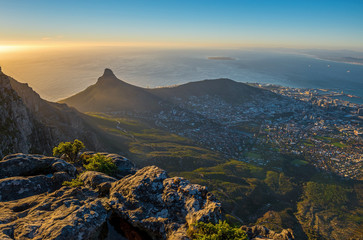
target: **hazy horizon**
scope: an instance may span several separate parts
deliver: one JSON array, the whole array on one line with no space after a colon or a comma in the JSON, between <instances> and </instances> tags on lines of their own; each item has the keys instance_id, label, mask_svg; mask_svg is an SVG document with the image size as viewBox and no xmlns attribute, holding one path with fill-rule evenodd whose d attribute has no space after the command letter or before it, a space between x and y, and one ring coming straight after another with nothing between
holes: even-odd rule
<instances>
[{"instance_id":1,"label":"hazy horizon","mask_svg":"<svg viewBox=\"0 0 363 240\"><path fill-rule=\"evenodd\" d=\"M362 99L350 99L362 103L363 81L363 65L345 63L343 56L351 56L358 60L363 57L363 53L347 51L340 52L285 49L246 49L242 50L190 49L170 49L107 47L87 48L75 48L51 49L11 52L0 56L0 65L5 73L13 77L18 81L27 83L46 100L57 101L75 94L95 83L105 68L111 68L119 79L141 87L162 87L207 79L228 78L242 82L253 82L277 84L290 87L333 89L360 96ZM222 57L222 59L207 59L210 57Z\"/></svg>"}]
</instances>

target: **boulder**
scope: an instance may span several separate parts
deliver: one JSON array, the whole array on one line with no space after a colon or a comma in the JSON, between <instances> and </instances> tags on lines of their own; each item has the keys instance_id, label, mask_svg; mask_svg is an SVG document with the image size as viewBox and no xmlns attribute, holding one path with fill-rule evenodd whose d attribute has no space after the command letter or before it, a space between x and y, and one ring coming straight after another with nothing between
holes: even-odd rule
<instances>
[{"instance_id":1,"label":"boulder","mask_svg":"<svg viewBox=\"0 0 363 240\"><path fill-rule=\"evenodd\" d=\"M0 162L0 201L9 201L47 192L51 192L59 189L64 181L68 181L75 176L76 169L73 165L68 163L61 159L52 157L48 157L41 155L23 154L19 153L6 156Z\"/></svg>"},{"instance_id":2,"label":"boulder","mask_svg":"<svg viewBox=\"0 0 363 240\"><path fill-rule=\"evenodd\" d=\"M116 181L118 180L105 174L100 172L92 171L87 171L82 173L79 177L79 179L83 181L86 186L89 186L94 189L97 189L99 193L103 196L108 195L110 187L111 187L111 183Z\"/></svg>"},{"instance_id":3,"label":"boulder","mask_svg":"<svg viewBox=\"0 0 363 240\"><path fill-rule=\"evenodd\" d=\"M291 240L295 239L293 233L294 232L290 229L283 229L280 233L270 230L264 226L260 225L256 225L251 227L246 226L242 226L241 229L245 231L250 239L262 239L281 240Z\"/></svg>"},{"instance_id":4,"label":"boulder","mask_svg":"<svg viewBox=\"0 0 363 240\"><path fill-rule=\"evenodd\" d=\"M19 153L5 156L0 162L0 178L3 178L19 176L31 176L43 174L43 175L50 174L56 172L65 172L72 176L74 176L76 172L76 168L72 165L59 158L43 156L44 155L23 154Z\"/></svg>"},{"instance_id":5,"label":"boulder","mask_svg":"<svg viewBox=\"0 0 363 240\"><path fill-rule=\"evenodd\" d=\"M45 239L55 239L59 240L64 239L70 240L87 239L96 239L100 234L101 229L107 218L107 213L102 199L97 198L98 194L91 190L86 188L74 188L64 187L50 194L43 194L13 201L5 202L0 205L0 238L3 239L32 239L36 240Z\"/></svg>"},{"instance_id":6,"label":"boulder","mask_svg":"<svg viewBox=\"0 0 363 240\"><path fill-rule=\"evenodd\" d=\"M208 193L205 187L195 184L190 184L187 180L177 177L169 178L165 171L155 166L150 166L139 170L133 175L128 176L112 184L110 191L110 195L109 204L114 212L134 226L146 232L155 239L186 239L186 232L188 225L195 223L197 221L207 221L215 223L221 218L221 205L212 194Z\"/></svg>"},{"instance_id":7,"label":"boulder","mask_svg":"<svg viewBox=\"0 0 363 240\"><path fill-rule=\"evenodd\" d=\"M59 172L54 174L33 176L29 177L12 177L8 178L0 179L0 201L9 201L27 197L34 195L39 194L46 192L51 192L56 190L62 187L62 183L71 179L67 173L63 172Z\"/></svg>"}]
</instances>

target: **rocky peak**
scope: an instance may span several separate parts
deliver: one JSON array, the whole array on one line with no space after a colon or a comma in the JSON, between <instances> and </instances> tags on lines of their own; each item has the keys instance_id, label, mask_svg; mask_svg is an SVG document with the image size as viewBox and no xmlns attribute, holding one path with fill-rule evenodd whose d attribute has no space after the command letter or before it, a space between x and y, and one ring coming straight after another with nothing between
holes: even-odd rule
<instances>
[{"instance_id":1,"label":"rocky peak","mask_svg":"<svg viewBox=\"0 0 363 240\"><path fill-rule=\"evenodd\" d=\"M184 178L176 177L170 178L165 171L155 166L149 166L139 170L133 175L129 175L118 181L112 183L110 190L110 206L116 215L123 219L127 219L132 225L148 233L154 239L186 239L188 226L199 221L217 223L221 218L221 204L212 194L207 191L206 187L196 184L192 184Z\"/></svg>"},{"instance_id":2,"label":"rocky peak","mask_svg":"<svg viewBox=\"0 0 363 240\"><path fill-rule=\"evenodd\" d=\"M116 77L111 69L107 68L104 70L104 73L102 77Z\"/></svg>"},{"instance_id":3,"label":"rocky peak","mask_svg":"<svg viewBox=\"0 0 363 240\"><path fill-rule=\"evenodd\" d=\"M115 75L111 69L107 68L104 71L103 75L100 77L99 78L97 82L97 85L106 85L111 83L115 83L116 82L120 83L123 82L119 80Z\"/></svg>"}]
</instances>

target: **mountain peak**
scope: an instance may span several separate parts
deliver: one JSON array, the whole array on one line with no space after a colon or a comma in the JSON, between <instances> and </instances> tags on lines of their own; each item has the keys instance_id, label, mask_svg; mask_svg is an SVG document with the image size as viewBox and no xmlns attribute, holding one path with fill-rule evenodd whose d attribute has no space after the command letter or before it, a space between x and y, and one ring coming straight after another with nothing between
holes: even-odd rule
<instances>
[{"instance_id":1,"label":"mountain peak","mask_svg":"<svg viewBox=\"0 0 363 240\"><path fill-rule=\"evenodd\" d=\"M118 82L120 81L115 75L111 69L107 68L104 71L103 75L100 77L99 78L97 83L102 85L106 84L115 83L113 82Z\"/></svg>"},{"instance_id":2,"label":"mountain peak","mask_svg":"<svg viewBox=\"0 0 363 240\"><path fill-rule=\"evenodd\" d=\"M103 77L116 77L111 69L107 68L105 68L104 72Z\"/></svg>"}]
</instances>

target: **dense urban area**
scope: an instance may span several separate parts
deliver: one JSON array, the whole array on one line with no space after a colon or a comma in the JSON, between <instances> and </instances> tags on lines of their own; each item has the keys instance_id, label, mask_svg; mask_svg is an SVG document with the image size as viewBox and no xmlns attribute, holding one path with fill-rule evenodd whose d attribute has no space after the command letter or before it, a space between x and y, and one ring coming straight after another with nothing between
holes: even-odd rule
<instances>
[{"instance_id":1,"label":"dense urban area","mask_svg":"<svg viewBox=\"0 0 363 240\"><path fill-rule=\"evenodd\" d=\"M227 157L242 161L263 165L280 158L281 154L288 154L294 157L294 164L299 165L312 164L320 169L336 173L344 178L358 179L362 177L362 158L363 154L362 141L363 128L362 124L363 116L363 106L334 98L342 94L322 89L306 89L292 88L270 85L250 84L256 87L262 88L276 93L275 97L267 96L240 104L229 103L218 97L208 95L199 97L192 96L187 99L174 99L177 104L169 110L163 111L156 115L148 116L137 116L154 121L157 126L167 129L172 132L192 139L200 145L222 153Z\"/></svg>"}]
</instances>

